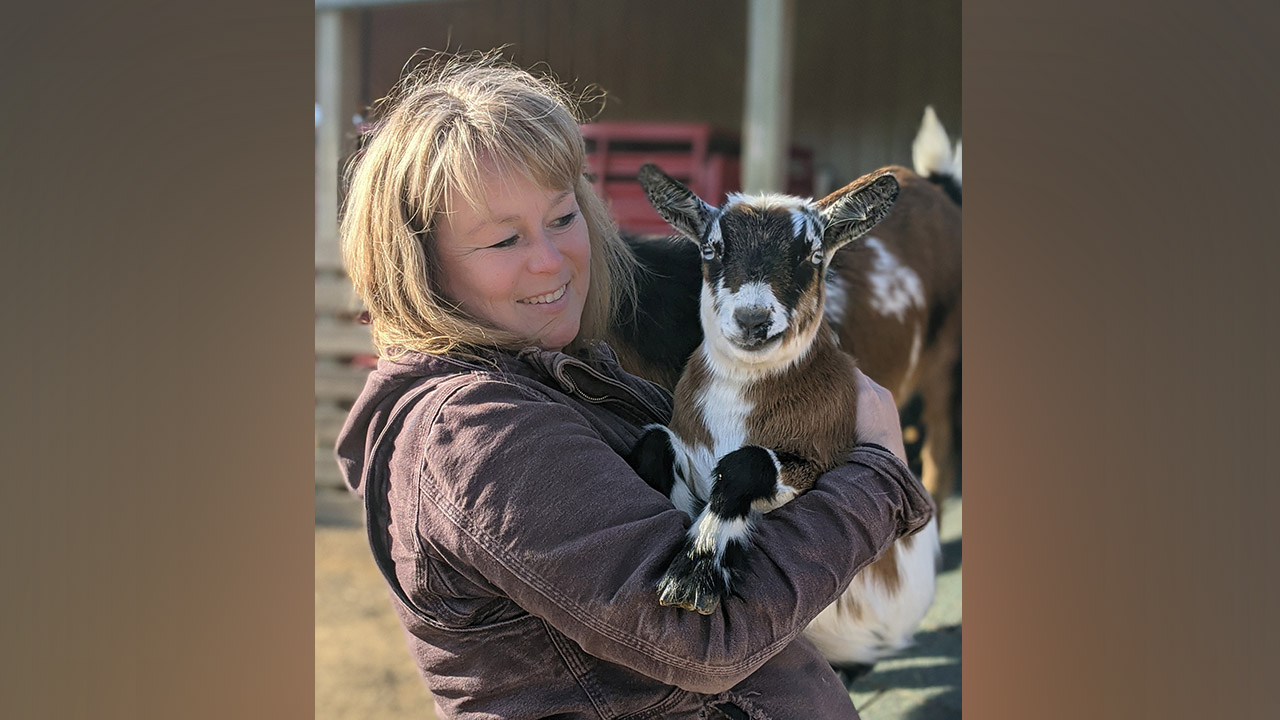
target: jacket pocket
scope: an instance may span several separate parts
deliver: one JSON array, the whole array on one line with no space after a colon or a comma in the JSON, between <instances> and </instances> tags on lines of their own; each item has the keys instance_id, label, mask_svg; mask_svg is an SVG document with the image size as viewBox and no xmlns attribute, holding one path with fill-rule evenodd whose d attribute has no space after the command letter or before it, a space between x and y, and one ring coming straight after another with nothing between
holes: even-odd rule
<instances>
[{"instance_id":1,"label":"jacket pocket","mask_svg":"<svg viewBox=\"0 0 1280 720\"><path fill-rule=\"evenodd\" d=\"M675 686L667 685L628 668L587 654L577 644L544 621L543 626L551 642L583 691L591 701L600 717L609 720L648 720L667 717L671 711L691 698L692 694Z\"/></svg>"},{"instance_id":2,"label":"jacket pocket","mask_svg":"<svg viewBox=\"0 0 1280 720\"><path fill-rule=\"evenodd\" d=\"M432 624L443 629L455 631L480 630L527 617L528 613L506 597L487 593L456 572L428 547L420 557L419 579L412 595L414 602L431 615Z\"/></svg>"}]
</instances>

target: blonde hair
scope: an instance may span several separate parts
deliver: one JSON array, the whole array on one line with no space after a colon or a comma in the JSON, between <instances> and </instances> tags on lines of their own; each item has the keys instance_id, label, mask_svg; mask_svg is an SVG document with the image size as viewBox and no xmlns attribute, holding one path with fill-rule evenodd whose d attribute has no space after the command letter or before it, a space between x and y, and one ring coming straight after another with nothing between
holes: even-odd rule
<instances>
[{"instance_id":1,"label":"blonde hair","mask_svg":"<svg viewBox=\"0 0 1280 720\"><path fill-rule=\"evenodd\" d=\"M604 338L616 307L632 306L634 259L585 176L585 147L578 123L578 103L552 79L536 77L506 61L496 51L462 56L437 55L405 75L388 97L380 101L381 118L348 169L349 185L341 220L342 253L346 269L369 313L374 344L382 357L392 357L408 349L433 354L452 353L473 356L482 348L522 349L534 341L500 329L461 310L440 293L432 249L438 216L446 207L451 191L476 206L483 203L480 180L486 160L548 189L572 188L587 226L591 248L590 282L578 336L565 351L577 349L587 340Z\"/></svg>"}]
</instances>

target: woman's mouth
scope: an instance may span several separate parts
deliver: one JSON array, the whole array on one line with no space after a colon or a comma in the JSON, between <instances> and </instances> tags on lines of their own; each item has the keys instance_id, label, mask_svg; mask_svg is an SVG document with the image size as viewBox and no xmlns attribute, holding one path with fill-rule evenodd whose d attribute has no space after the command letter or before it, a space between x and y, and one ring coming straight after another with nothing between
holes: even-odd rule
<instances>
[{"instance_id":1,"label":"woman's mouth","mask_svg":"<svg viewBox=\"0 0 1280 720\"><path fill-rule=\"evenodd\" d=\"M568 285L567 283L555 291L547 294L531 297L516 301L521 304L537 305L554 303L565 295Z\"/></svg>"}]
</instances>

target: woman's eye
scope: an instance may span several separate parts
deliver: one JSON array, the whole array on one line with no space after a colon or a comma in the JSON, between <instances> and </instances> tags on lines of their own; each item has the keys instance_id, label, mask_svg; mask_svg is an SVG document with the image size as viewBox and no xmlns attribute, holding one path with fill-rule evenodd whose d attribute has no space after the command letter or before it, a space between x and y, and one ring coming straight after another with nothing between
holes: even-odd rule
<instances>
[{"instance_id":1,"label":"woman's eye","mask_svg":"<svg viewBox=\"0 0 1280 720\"><path fill-rule=\"evenodd\" d=\"M578 215L578 211L576 211L569 213L554 220L551 224L553 228L565 228L571 225Z\"/></svg>"},{"instance_id":2,"label":"woman's eye","mask_svg":"<svg viewBox=\"0 0 1280 720\"><path fill-rule=\"evenodd\" d=\"M514 235L510 237L492 245L488 248L504 248L513 246L520 236Z\"/></svg>"}]
</instances>

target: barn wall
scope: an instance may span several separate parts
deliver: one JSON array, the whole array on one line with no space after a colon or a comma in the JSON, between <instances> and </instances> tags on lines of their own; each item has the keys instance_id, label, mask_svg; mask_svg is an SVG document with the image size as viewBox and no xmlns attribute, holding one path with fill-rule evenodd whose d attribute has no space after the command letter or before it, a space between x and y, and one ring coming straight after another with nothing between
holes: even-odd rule
<instances>
[{"instance_id":1,"label":"barn wall","mask_svg":"<svg viewBox=\"0 0 1280 720\"><path fill-rule=\"evenodd\" d=\"M392 86L409 57L419 48L481 50L509 44L508 55L523 66L546 62L562 80L597 84L609 93L599 120L705 121L736 132L742 121L747 0L457 0L366 10L366 102L382 96ZM859 0L797 0L792 129L793 142L813 149L817 164L836 185L888 163L910 164L910 145L925 105L932 103L953 138L961 133L960 3L956 0Z\"/></svg>"}]
</instances>

